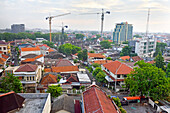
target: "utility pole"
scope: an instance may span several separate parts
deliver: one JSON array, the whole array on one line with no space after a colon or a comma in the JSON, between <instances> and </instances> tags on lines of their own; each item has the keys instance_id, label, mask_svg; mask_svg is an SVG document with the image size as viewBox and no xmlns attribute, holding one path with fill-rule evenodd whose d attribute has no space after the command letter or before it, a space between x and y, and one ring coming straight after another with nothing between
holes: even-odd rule
<instances>
[{"instance_id":1,"label":"utility pole","mask_svg":"<svg viewBox=\"0 0 170 113\"><path fill-rule=\"evenodd\" d=\"M150 11L150 7L148 10L148 13L147 21L146 32L146 36L148 36L148 32L149 22Z\"/></svg>"},{"instance_id":2,"label":"utility pole","mask_svg":"<svg viewBox=\"0 0 170 113\"><path fill-rule=\"evenodd\" d=\"M64 14L53 16L46 17L46 20L49 19L49 24L50 36L50 43L52 41L51 32L51 22L52 18L63 16L70 14L72 13L66 13Z\"/></svg>"}]
</instances>

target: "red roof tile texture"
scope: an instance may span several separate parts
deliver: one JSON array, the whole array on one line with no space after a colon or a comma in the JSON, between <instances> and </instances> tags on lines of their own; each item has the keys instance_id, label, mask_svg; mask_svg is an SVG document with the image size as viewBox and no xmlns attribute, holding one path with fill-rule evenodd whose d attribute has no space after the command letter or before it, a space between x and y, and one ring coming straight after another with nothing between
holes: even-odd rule
<instances>
[{"instance_id":1,"label":"red roof tile texture","mask_svg":"<svg viewBox=\"0 0 170 113\"><path fill-rule=\"evenodd\" d=\"M52 72L66 72L75 71L79 71L78 66L64 66L62 67L52 67Z\"/></svg>"},{"instance_id":2,"label":"red roof tile texture","mask_svg":"<svg viewBox=\"0 0 170 113\"><path fill-rule=\"evenodd\" d=\"M135 62L142 60L144 60L138 56L134 56L133 58L132 56L132 60Z\"/></svg>"},{"instance_id":3,"label":"red roof tile texture","mask_svg":"<svg viewBox=\"0 0 170 113\"><path fill-rule=\"evenodd\" d=\"M29 48L21 48L21 51L40 51L40 48L38 47L33 47Z\"/></svg>"},{"instance_id":4,"label":"red roof tile texture","mask_svg":"<svg viewBox=\"0 0 170 113\"><path fill-rule=\"evenodd\" d=\"M24 98L21 96L12 91L13 92L10 92L0 95L0 107L1 105L0 109L0 113L6 113L19 108L22 108L22 105L25 99L26 98Z\"/></svg>"},{"instance_id":5,"label":"red roof tile texture","mask_svg":"<svg viewBox=\"0 0 170 113\"><path fill-rule=\"evenodd\" d=\"M101 64L109 63L110 62L114 62L111 60L98 60L94 61L94 63Z\"/></svg>"},{"instance_id":6,"label":"red roof tile texture","mask_svg":"<svg viewBox=\"0 0 170 113\"><path fill-rule=\"evenodd\" d=\"M115 61L113 62L107 63L103 65L103 66L113 73L114 74L129 74L133 69L125 64L119 61Z\"/></svg>"},{"instance_id":7,"label":"red roof tile texture","mask_svg":"<svg viewBox=\"0 0 170 113\"><path fill-rule=\"evenodd\" d=\"M9 58L10 57L4 54L2 54L2 57L6 59L7 59Z\"/></svg>"},{"instance_id":8,"label":"red roof tile texture","mask_svg":"<svg viewBox=\"0 0 170 113\"><path fill-rule=\"evenodd\" d=\"M26 65L22 65L14 72L35 72L38 66L36 65L28 64L24 64Z\"/></svg>"},{"instance_id":9,"label":"red roof tile texture","mask_svg":"<svg viewBox=\"0 0 170 113\"><path fill-rule=\"evenodd\" d=\"M100 53L88 53L88 57L101 58L105 58L105 56Z\"/></svg>"},{"instance_id":10,"label":"red roof tile texture","mask_svg":"<svg viewBox=\"0 0 170 113\"><path fill-rule=\"evenodd\" d=\"M153 60L146 63L154 64L156 62Z\"/></svg>"},{"instance_id":11,"label":"red roof tile texture","mask_svg":"<svg viewBox=\"0 0 170 113\"><path fill-rule=\"evenodd\" d=\"M57 76L50 74L46 75L48 76L43 77L41 83L42 85L46 85L54 83L57 83Z\"/></svg>"},{"instance_id":12,"label":"red roof tile texture","mask_svg":"<svg viewBox=\"0 0 170 113\"><path fill-rule=\"evenodd\" d=\"M94 86L95 87L92 87L84 92L83 93L83 97L84 109L85 113L95 113L93 112L98 113L117 113L117 111L113 103L112 104L112 100L108 98L108 96L100 89Z\"/></svg>"},{"instance_id":13,"label":"red roof tile texture","mask_svg":"<svg viewBox=\"0 0 170 113\"><path fill-rule=\"evenodd\" d=\"M56 67L58 67L69 66L73 66L73 65L69 60L63 59L61 59L57 62Z\"/></svg>"},{"instance_id":14,"label":"red roof tile texture","mask_svg":"<svg viewBox=\"0 0 170 113\"><path fill-rule=\"evenodd\" d=\"M125 60L129 60L130 58L130 56L123 56L121 57L120 58L120 59Z\"/></svg>"}]
</instances>

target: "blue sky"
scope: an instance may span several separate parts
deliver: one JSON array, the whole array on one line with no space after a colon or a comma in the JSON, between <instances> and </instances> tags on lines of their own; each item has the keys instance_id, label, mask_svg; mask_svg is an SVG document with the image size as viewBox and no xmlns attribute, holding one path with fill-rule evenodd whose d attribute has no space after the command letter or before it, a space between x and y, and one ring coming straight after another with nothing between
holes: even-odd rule
<instances>
[{"instance_id":1,"label":"blue sky","mask_svg":"<svg viewBox=\"0 0 170 113\"><path fill-rule=\"evenodd\" d=\"M151 10L149 29L149 32L170 32L170 0L0 0L0 29L6 28L10 28L10 24L24 23L26 26L26 28L39 28L48 29L48 21L44 18L50 15L58 15L64 13L71 12L71 14L63 17L54 18L52 22L52 29L61 29L56 26L60 26L62 22L69 26L69 29L76 30L100 30L100 26L101 20L100 22L101 15L92 14L90 15L78 15L84 13L95 13L100 12L103 7L105 11L109 11L112 13L109 15L105 15L104 26L104 30L110 31L114 29L116 23L126 21L134 26L134 31L139 32L145 32L146 30L147 11L149 7Z\"/></svg>"}]
</instances>

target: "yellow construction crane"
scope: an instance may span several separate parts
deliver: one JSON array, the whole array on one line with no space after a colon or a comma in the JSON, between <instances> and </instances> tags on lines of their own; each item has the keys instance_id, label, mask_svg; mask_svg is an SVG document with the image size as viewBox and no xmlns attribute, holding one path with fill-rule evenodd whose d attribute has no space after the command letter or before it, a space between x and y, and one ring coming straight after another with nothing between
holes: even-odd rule
<instances>
[{"instance_id":1,"label":"yellow construction crane","mask_svg":"<svg viewBox=\"0 0 170 113\"><path fill-rule=\"evenodd\" d=\"M49 19L49 24L50 36L50 43L52 41L51 34L51 22L52 18L63 16L70 14L72 13L66 13L64 14L53 16L46 17L46 20Z\"/></svg>"}]
</instances>

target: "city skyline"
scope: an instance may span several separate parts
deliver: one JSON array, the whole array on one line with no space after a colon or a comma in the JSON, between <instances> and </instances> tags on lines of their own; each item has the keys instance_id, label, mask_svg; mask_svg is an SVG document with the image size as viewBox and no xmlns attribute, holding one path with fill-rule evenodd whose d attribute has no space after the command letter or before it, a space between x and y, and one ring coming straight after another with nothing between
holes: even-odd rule
<instances>
[{"instance_id":1,"label":"city skyline","mask_svg":"<svg viewBox=\"0 0 170 113\"><path fill-rule=\"evenodd\" d=\"M119 0L109 0L105 1L99 0L78 0L80 1L72 0L61 0L63 1L53 0L46 1L44 0L16 0L18 1L12 0L1 0L0 9L1 18L0 21L0 29L10 28L12 24L25 24L26 29L31 29L36 28L49 29L48 20L44 19L50 14L53 15L57 15L70 12L72 14L61 17L55 18L52 21L52 29L56 29L59 30L62 22L70 27L68 29L75 30L91 30L100 31L101 23L101 15L93 14L81 15L79 14L86 13L100 13L102 8L106 11L110 11L112 14L106 14L104 20L104 31L109 31L114 30L116 23L125 22L127 21L129 24L133 24L134 32L146 32L146 24L148 9L150 7L151 11L149 26L149 32L165 32L170 33L169 28L170 30L170 14L168 4L170 4L170 1L166 0L137 0L139 1L131 0L125 0L127 1Z\"/></svg>"}]
</instances>

